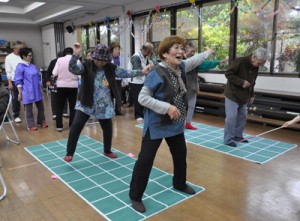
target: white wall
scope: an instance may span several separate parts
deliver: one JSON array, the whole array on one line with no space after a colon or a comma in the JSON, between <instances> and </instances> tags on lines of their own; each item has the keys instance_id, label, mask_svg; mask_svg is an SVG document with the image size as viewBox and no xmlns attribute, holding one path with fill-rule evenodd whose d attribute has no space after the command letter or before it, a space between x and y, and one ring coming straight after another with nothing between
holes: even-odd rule
<instances>
[{"instance_id":1,"label":"white wall","mask_svg":"<svg viewBox=\"0 0 300 221\"><path fill-rule=\"evenodd\" d=\"M52 60L56 58L56 50L54 30L54 24L50 24L42 27L42 35L43 43L42 41L43 53L43 58L45 66L48 67L48 66L51 61Z\"/></svg>"},{"instance_id":2,"label":"white wall","mask_svg":"<svg viewBox=\"0 0 300 221\"><path fill-rule=\"evenodd\" d=\"M40 26L21 24L8 24L0 23L0 39L6 40L9 41L15 41L19 40L20 41L25 42L27 47L32 49L33 53L33 57L34 63L38 68L44 67L43 54L42 39L41 28Z\"/></svg>"},{"instance_id":3,"label":"white wall","mask_svg":"<svg viewBox=\"0 0 300 221\"><path fill-rule=\"evenodd\" d=\"M277 77L268 76L258 76L256 83L255 90L270 90L274 91L274 93L278 92L279 93L283 92L289 94L293 94L297 93L299 97L300 95L300 78ZM224 83L228 82L224 74L200 73L200 77L201 75L207 82L216 83Z\"/></svg>"},{"instance_id":4,"label":"white wall","mask_svg":"<svg viewBox=\"0 0 300 221\"><path fill-rule=\"evenodd\" d=\"M73 47L74 43L78 41L77 40L76 30L73 31L75 32L69 33L68 32L65 27L71 24L67 23L65 23L64 26L64 31L65 29L64 34L65 44L65 48L69 47Z\"/></svg>"}]
</instances>

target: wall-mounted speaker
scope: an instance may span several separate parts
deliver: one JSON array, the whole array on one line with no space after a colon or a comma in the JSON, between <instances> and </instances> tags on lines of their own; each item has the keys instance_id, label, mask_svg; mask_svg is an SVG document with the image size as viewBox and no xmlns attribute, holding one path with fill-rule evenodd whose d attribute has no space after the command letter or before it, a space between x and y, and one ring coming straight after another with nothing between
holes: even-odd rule
<instances>
[{"instance_id":1,"label":"wall-mounted speaker","mask_svg":"<svg viewBox=\"0 0 300 221\"><path fill-rule=\"evenodd\" d=\"M73 33L74 32L74 28L73 30L72 25L71 27L70 25L66 27L66 29L68 32L69 33Z\"/></svg>"}]
</instances>

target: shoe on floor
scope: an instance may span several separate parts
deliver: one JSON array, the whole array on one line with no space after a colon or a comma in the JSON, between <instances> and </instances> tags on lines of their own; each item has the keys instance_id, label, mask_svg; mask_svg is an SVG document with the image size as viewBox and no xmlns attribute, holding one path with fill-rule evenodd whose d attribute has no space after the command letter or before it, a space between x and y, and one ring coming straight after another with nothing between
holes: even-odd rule
<instances>
[{"instance_id":1,"label":"shoe on floor","mask_svg":"<svg viewBox=\"0 0 300 221\"><path fill-rule=\"evenodd\" d=\"M48 124L45 122L41 123L43 124L38 124L39 127L46 128L48 127Z\"/></svg>"},{"instance_id":2,"label":"shoe on floor","mask_svg":"<svg viewBox=\"0 0 300 221\"><path fill-rule=\"evenodd\" d=\"M143 118L140 117L135 120L139 121L143 121Z\"/></svg>"},{"instance_id":3,"label":"shoe on floor","mask_svg":"<svg viewBox=\"0 0 300 221\"><path fill-rule=\"evenodd\" d=\"M186 123L185 125L185 129L197 130L198 128L192 125L190 124L192 123Z\"/></svg>"},{"instance_id":4,"label":"shoe on floor","mask_svg":"<svg viewBox=\"0 0 300 221\"><path fill-rule=\"evenodd\" d=\"M137 201L131 200L132 205L133 209L134 209L139 212L142 213L144 213L146 210L144 205L142 201L138 202L140 201Z\"/></svg>"},{"instance_id":5,"label":"shoe on floor","mask_svg":"<svg viewBox=\"0 0 300 221\"><path fill-rule=\"evenodd\" d=\"M35 126L34 126L30 128L29 127L29 131L37 131L39 129Z\"/></svg>"},{"instance_id":6,"label":"shoe on floor","mask_svg":"<svg viewBox=\"0 0 300 221\"><path fill-rule=\"evenodd\" d=\"M237 142L248 143L249 141L247 139L243 138L241 139Z\"/></svg>"},{"instance_id":7,"label":"shoe on floor","mask_svg":"<svg viewBox=\"0 0 300 221\"><path fill-rule=\"evenodd\" d=\"M53 115L52 119L55 120L56 120L56 115Z\"/></svg>"},{"instance_id":8,"label":"shoe on floor","mask_svg":"<svg viewBox=\"0 0 300 221\"><path fill-rule=\"evenodd\" d=\"M69 114L63 114L63 117L68 118L69 116Z\"/></svg>"},{"instance_id":9,"label":"shoe on floor","mask_svg":"<svg viewBox=\"0 0 300 221\"><path fill-rule=\"evenodd\" d=\"M114 153L110 152L112 153L105 153L104 151L104 155L110 158L117 158L118 156Z\"/></svg>"},{"instance_id":10,"label":"shoe on floor","mask_svg":"<svg viewBox=\"0 0 300 221\"><path fill-rule=\"evenodd\" d=\"M73 160L73 156L67 156L67 155L64 157L64 161L69 162L71 162Z\"/></svg>"},{"instance_id":11,"label":"shoe on floor","mask_svg":"<svg viewBox=\"0 0 300 221\"><path fill-rule=\"evenodd\" d=\"M18 117L16 118L15 119L15 123L21 123L22 120Z\"/></svg>"},{"instance_id":12,"label":"shoe on floor","mask_svg":"<svg viewBox=\"0 0 300 221\"><path fill-rule=\"evenodd\" d=\"M59 132L62 132L63 130L63 128L57 128L55 129Z\"/></svg>"},{"instance_id":13,"label":"shoe on floor","mask_svg":"<svg viewBox=\"0 0 300 221\"><path fill-rule=\"evenodd\" d=\"M115 114L119 116L123 116L124 114L123 113L119 111L115 111Z\"/></svg>"},{"instance_id":14,"label":"shoe on floor","mask_svg":"<svg viewBox=\"0 0 300 221\"><path fill-rule=\"evenodd\" d=\"M236 147L237 147L236 143L235 142L231 142L231 143L226 144L227 146Z\"/></svg>"},{"instance_id":15,"label":"shoe on floor","mask_svg":"<svg viewBox=\"0 0 300 221\"><path fill-rule=\"evenodd\" d=\"M187 194L188 194L192 195L196 193L196 192L193 188L188 185L185 186L187 187L183 190L178 189L174 187L176 189Z\"/></svg>"}]
</instances>

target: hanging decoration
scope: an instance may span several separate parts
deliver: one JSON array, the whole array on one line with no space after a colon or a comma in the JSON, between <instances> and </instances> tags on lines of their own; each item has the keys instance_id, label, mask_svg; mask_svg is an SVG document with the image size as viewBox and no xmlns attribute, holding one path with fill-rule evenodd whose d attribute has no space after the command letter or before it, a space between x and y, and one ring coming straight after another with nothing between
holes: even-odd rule
<instances>
[{"instance_id":1,"label":"hanging decoration","mask_svg":"<svg viewBox=\"0 0 300 221\"><path fill-rule=\"evenodd\" d=\"M107 15L104 22L106 29L112 31L110 32L118 36L121 32L128 31L133 38L137 38L133 32L133 27L136 33L148 33L151 28L155 25L156 29L170 28L170 16L168 16L165 8L161 13L161 7L156 5L153 10L151 9L145 19L145 23L142 28L138 28L141 26L135 24L132 18L132 14L130 10L126 11L126 16L124 16L123 22L119 23L119 20L115 19L115 20L111 22L111 18ZM218 26L228 21L235 9L237 9L245 14L251 14L262 17L271 17L276 15L282 11L282 8L280 8L276 11L271 13L266 14L264 11L265 7L272 1L270 0L265 0L261 7L254 8L255 4L259 3L262 1L246 0L241 1L237 0L232 0L233 6L225 17L225 18L220 21L213 23L207 24L213 27ZM188 0L191 5L189 10L185 18L175 27L171 27L171 30L177 30L182 28L190 19L192 14L194 14L201 19L203 23L208 23L202 19L202 15L200 13L195 0ZM288 5L290 9L300 11L300 6L294 6L291 4L291 0L283 0ZM91 21L87 24L91 27L95 24Z\"/></svg>"},{"instance_id":2,"label":"hanging decoration","mask_svg":"<svg viewBox=\"0 0 300 221\"><path fill-rule=\"evenodd\" d=\"M300 11L300 6L294 6L291 4L291 0L284 0L284 1L290 8L291 9L296 11Z\"/></svg>"},{"instance_id":3,"label":"hanging decoration","mask_svg":"<svg viewBox=\"0 0 300 221\"><path fill-rule=\"evenodd\" d=\"M244 3L243 3L248 10L243 9L242 5L241 4L237 5L237 8L242 12L245 14L253 14L259 17L269 17L270 15L274 15L273 16L278 13L280 10L275 11L277 12L277 13L273 12L268 14L264 14L263 11L263 10L271 1L272 0L267 0L262 6L256 9L253 9L253 6L254 2L250 2L250 3L246 0L244 0Z\"/></svg>"}]
</instances>

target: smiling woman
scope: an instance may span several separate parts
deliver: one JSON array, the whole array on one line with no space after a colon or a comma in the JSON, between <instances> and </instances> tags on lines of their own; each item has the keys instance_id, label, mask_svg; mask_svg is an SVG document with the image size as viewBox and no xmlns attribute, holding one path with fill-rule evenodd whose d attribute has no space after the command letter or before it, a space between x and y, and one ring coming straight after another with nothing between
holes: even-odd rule
<instances>
[{"instance_id":1,"label":"smiling woman","mask_svg":"<svg viewBox=\"0 0 300 221\"><path fill-rule=\"evenodd\" d=\"M158 53L162 62L153 69L147 77L138 99L139 103L145 107L144 116L144 124L141 150L135 165L130 186L130 191L129 196L131 200L133 208L139 212L145 212L146 210L142 201L142 197L147 185L149 177L157 151L163 139L165 139L170 149L171 154L173 158L174 170L173 184L174 188L188 194L195 194L195 190L186 184L186 156L187 152L184 134L184 128L186 109L184 100L186 91L185 84L185 74L197 66L214 51L208 48L206 52L198 54L186 60L182 60L184 52L184 39L178 36L169 36L162 40L158 48Z\"/></svg>"}]
</instances>

